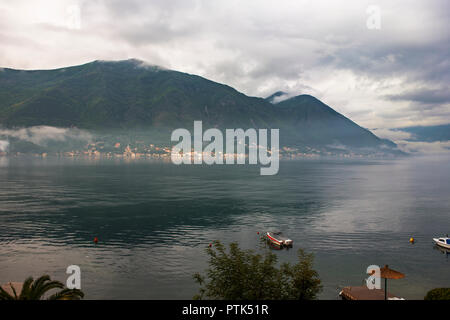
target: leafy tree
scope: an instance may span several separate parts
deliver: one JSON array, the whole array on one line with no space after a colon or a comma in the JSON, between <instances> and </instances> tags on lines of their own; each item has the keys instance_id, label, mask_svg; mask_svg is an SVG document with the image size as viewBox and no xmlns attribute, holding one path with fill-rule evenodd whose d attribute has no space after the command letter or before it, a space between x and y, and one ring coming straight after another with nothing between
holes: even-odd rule
<instances>
[{"instance_id":1,"label":"leafy tree","mask_svg":"<svg viewBox=\"0 0 450 320\"><path fill-rule=\"evenodd\" d=\"M306 300L312 300L317 298L317 294L321 291L322 288L318 273L312 268L314 256L312 253L308 254L302 249L298 249L298 257L299 261L296 265L284 264L281 267L281 271L286 274L290 282L288 286L288 295L289 299Z\"/></svg>"},{"instance_id":2,"label":"leafy tree","mask_svg":"<svg viewBox=\"0 0 450 320\"><path fill-rule=\"evenodd\" d=\"M39 300L43 299L44 295L51 290L56 289L63 289L49 296L47 300L78 300L84 297L84 293L80 290L76 289L71 289L65 288L63 284L59 281L51 280L48 275L45 275L35 280L31 277L29 277L24 281L22 289L20 293L18 294L13 286L11 286L13 294L10 294L7 292L0 286L0 300Z\"/></svg>"},{"instance_id":3,"label":"leafy tree","mask_svg":"<svg viewBox=\"0 0 450 320\"><path fill-rule=\"evenodd\" d=\"M209 267L206 271L206 277L196 273L193 278L200 286L199 293L193 299L201 299L205 298L212 299L239 300L287 300L291 299L306 300L315 299L322 289L321 282L316 271L312 269L314 255L305 253L302 249L298 250L298 264L284 263L277 269L277 255L267 250L264 254L256 253L252 250L241 250L236 243L230 243L228 252L223 244L219 241L215 241L213 246L206 249L209 259Z\"/></svg>"},{"instance_id":4,"label":"leafy tree","mask_svg":"<svg viewBox=\"0 0 450 320\"><path fill-rule=\"evenodd\" d=\"M436 288L427 292L426 296L423 298L426 300L450 300L450 288Z\"/></svg>"}]
</instances>

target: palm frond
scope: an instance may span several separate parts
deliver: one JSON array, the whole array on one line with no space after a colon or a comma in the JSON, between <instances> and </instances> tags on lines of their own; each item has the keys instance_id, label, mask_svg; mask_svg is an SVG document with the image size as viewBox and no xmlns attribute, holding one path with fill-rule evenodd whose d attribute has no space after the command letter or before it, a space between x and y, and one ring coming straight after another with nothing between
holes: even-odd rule
<instances>
[{"instance_id":1,"label":"palm frond","mask_svg":"<svg viewBox=\"0 0 450 320\"><path fill-rule=\"evenodd\" d=\"M50 300L79 300L84 297L84 293L81 290L77 289L70 289L66 288L52 295L47 299Z\"/></svg>"},{"instance_id":2,"label":"palm frond","mask_svg":"<svg viewBox=\"0 0 450 320\"><path fill-rule=\"evenodd\" d=\"M30 300L29 297L29 295L31 288L30 289L32 282L33 284L33 279L32 277L28 277L24 282L22 288L22 290L19 297L17 298L20 300Z\"/></svg>"},{"instance_id":3,"label":"palm frond","mask_svg":"<svg viewBox=\"0 0 450 320\"><path fill-rule=\"evenodd\" d=\"M31 287L32 292L33 291L37 288L43 285L45 282L50 280L50 276L48 275L43 275L34 281Z\"/></svg>"},{"instance_id":4,"label":"palm frond","mask_svg":"<svg viewBox=\"0 0 450 320\"><path fill-rule=\"evenodd\" d=\"M55 280L51 280L49 275L45 275L40 277L34 281L32 277L28 277L24 282L19 296L16 291L16 290L12 284L10 284L13 294L9 293L0 286L0 300L39 300L43 298L45 294L51 290L56 289L63 289L49 296L48 300L79 300L83 298L84 294L81 290L77 289L69 289L64 286L62 282Z\"/></svg>"},{"instance_id":5,"label":"palm frond","mask_svg":"<svg viewBox=\"0 0 450 320\"><path fill-rule=\"evenodd\" d=\"M49 281L39 286L41 287L36 288L36 292L34 292L32 297L34 300L38 300L42 298L47 292L53 289L60 289L64 288L64 286L61 282L57 281Z\"/></svg>"},{"instance_id":6,"label":"palm frond","mask_svg":"<svg viewBox=\"0 0 450 320\"><path fill-rule=\"evenodd\" d=\"M10 286L12 290L14 295L14 299L17 300L18 298L18 296L16 290L12 284L11 282L10 285Z\"/></svg>"},{"instance_id":7,"label":"palm frond","mask_svg":"<svg viewBox=\"0 0 450 320\"><path fill-rule=\"evenodd\" d=\"M0 286L0 300L15 300L18 298L11 295L7 292Z\"/></svg>"}]
</instances>

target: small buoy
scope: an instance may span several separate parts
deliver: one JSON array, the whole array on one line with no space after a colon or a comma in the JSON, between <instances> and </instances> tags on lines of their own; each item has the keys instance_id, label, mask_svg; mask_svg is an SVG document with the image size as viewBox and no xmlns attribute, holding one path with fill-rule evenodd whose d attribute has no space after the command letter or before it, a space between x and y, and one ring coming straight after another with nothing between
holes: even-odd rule
<instances>
[{"instance_id":1,"label":"small buoy","mask_svg":"<svg viewBox=\"0 0 450 320\"><path fill-rule=\"evenodd\" d=\"M98 238L96 237L94 237L94 243L98 243Z\"/></svg>"},{"instance_id":2,"label":"small buoy","mask_svg":"<svg viewBox=\"0 0 450 320\"><path fill-rule=\"evenodd\" d=\"M409 240L410 243L414 243L415 241L415 240L412 236Z\"/></svg>"}]
</instances>

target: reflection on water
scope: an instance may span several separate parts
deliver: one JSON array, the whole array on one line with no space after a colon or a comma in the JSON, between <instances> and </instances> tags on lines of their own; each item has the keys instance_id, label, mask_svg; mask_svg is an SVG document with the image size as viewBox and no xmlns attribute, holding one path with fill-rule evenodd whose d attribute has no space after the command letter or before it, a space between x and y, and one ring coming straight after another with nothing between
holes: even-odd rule
<instances>
[{"instance_id":1,"label":"reflection on water","mask_svg":"<svg viewBox=\"0 0 450 320\"><path fill-rule=\"evenodd\" d=\"M393 292L406 298L422 298L428 289L450 285L449 256L433 246L431 238L450 232L450 163L446 158L426 159L416 158L391 161L301 161L281 162L279 174L275 176L260 176L256 166L176 166L166 163L139 161L127 163L110 160L80 160L35 159L31 162L15 158L3 163L4 157L0 159L0 282L19 281L30 275L50 274L64 282L66 266L78 264L82 271L82 286L88 298L189 299L196 293L197 288L192 279L192 274L205 269L207 257L204 250L212 240L237 241L242 247L257 249L259 245L259 231L280 230L294 240L294 249L300 247L315 253L315 265L324 284L322 298L337 299L338 288L345 285L361 285L367 265L387 265L406 274L406 279L391 281L390 287ZM281 261L296 261L296 250L280 250L275 252ZM411 235L417 240L413 245L408 242ZM94 236L99 238L99 244L92 243Z\"/></svg>"}]
</instances>

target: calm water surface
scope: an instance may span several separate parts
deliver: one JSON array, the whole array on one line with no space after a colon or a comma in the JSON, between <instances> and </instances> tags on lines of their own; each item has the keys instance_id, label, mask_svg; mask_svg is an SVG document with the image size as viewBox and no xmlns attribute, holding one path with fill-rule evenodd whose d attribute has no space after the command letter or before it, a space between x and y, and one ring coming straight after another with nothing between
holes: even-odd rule
<instances>
[{"instance_id":1,"label":"calm water surface","mask_svg":"<svg viewBox=\"0 0 450 320\"><path fill-rule=\"evenodd\" d=\"M21 281L29 275L38 276L46 273L65 283L65 268L74 263L82 268L82 288L88 299L191 299L198 289L191 276L207 267L205 249L211 241L218 239L224 242L238 241L241 247L257 249L259 245L257 231L282 230L294 240L294 249L300 247L315 254L315 266L323 282L322 299L337 299L341 286L362 284L367 266L388 264L393 268L406 274L405 279L389 281L390 291L407 299L421 299L430 288L450 286L450 255L433 246L431 238L450 233L450 157L416 158L384 161L348 160L285 161L280 163L279 175L273 176L260 176L258 166L175 166L169 163L142 161L128 162L109 160L30 159L4 158L0 159L0 282ZM295 250L275 251L281 261L296 261ZM412 235L418 241L412 246L408 241ZM93 242L94 237L100 238L97 246Z\"/></svg>"}]
</instances>

